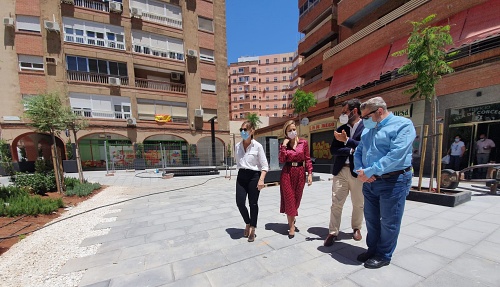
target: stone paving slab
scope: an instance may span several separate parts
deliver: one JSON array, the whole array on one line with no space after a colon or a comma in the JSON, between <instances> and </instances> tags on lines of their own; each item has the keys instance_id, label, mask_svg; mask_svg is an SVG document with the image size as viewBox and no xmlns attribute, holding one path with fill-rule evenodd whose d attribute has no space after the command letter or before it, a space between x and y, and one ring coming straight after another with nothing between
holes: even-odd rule
<instances>
[{"instance_id":1,"label":"stone paving slab","mask_svg":"<svg viewBox=\"0 0 500 287\"><path fill-rule=\"evenodd\" d=\"M134 173L118 172L112 177L104 177L103 173L93 172L86 177L104 184L126 185L131 187L125 196L129 198L140 197L117 205L115 213L109 215L111 221L97 225L95 229L107 230L109 234L85 239L82 245L99 244L97 254L69 261L61 271L66 273L86 269L79 286L194 286L348 286L500 286L500 260L497 255L500 251L500 223L498 219L500 207L500 197L485 195L481 189L473 193L472 200L454 208L438 206L407 200L399 241L391 265L377 270L366 269L356 259L358 254L365 251L366 227L362 228L363 241L352 241L350 224L352 204L347 198L344 208L339 237L332 247L322 247L323 241L327 234L331 196L331 175L319 174L322 180L305 189L297 221L298 230L294 239L288 239L286 217L279 213L279 186L267 187L261 192L259 202L260 210L256 241L250 244L242 236L244 225L234 201L235 171L232 180L214 176L174 178L167 180L137 178ZM140 175L155 177L153 173L147 172ZM473 188L469 185L459 183L462 187Z\"/></svg>"}]
</instances>

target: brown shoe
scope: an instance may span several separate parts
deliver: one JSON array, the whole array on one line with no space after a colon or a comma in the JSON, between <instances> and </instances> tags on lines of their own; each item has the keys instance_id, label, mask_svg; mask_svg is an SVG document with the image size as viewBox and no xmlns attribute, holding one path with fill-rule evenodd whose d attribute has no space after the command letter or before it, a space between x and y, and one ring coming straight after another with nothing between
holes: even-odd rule
<instances>
[{"instance_id":1,"label":"brown shoe","mask_svg":"<svg viewBox=\"0 0 500 287\"><path fill-rule=\"evenodd\" d=\"M325 240L324 242L324 246L332 246L334 242L337 238L337 236L332 234L329 234Z\"/></svg>"},{"instance_id":2,"label":"brown shoe","mask_svg":"<svg viewBox=\"0 0 500 287\"><path fill-rule=\"evenodd\" d=\"M359 229L355 229L353 230L353 234L352 236L355 241L360 241L362 238L362 236Z\"/></svg>"},{"instance_id":3,"label":"brown shoe","mask_svg":"<svg viewBox=\"0 0 500 287\"><path fill-rule=\"evenodd\" d=\"M248 242L254 242L255 238L257 235L255 233L255 227L250 227L249 235L248 238Z\"/></svg>"},{"instance_id":4,"label":"brown shoe","mask_svg":"<svg viewBox=\"0 0 500 287\"><path fill-rule=\"evenodd\" d=\"M243 237L248 238L250 231L250 226L251 225L247 224L244 230L244 232Z\"/></svg>"}]
</instances>

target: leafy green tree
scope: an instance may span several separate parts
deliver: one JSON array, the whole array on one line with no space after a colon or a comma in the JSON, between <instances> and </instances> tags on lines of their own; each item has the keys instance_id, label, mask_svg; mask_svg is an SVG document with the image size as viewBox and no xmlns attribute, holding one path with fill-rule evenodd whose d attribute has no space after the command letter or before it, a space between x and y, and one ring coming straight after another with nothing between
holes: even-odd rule
<instances>
[{"instance_id":1,"label":"leafy green tree","mask_svg":"<svg viewBox=\"0 0 500 287\"><path fill-rule=\"evenodd\" d=\"M250 121L256 129L257 129L262 122L260 120L259 116L255 113L248 113L246 116L246 120Z\"/></svg>"},{"instance_id":2,"label":"leafy green tree","mask_svg":"<svg viewBox=\"0 0 500 287\"><path fill-rule=\"evenodd\" d=\"M75 144L76 158L79 177L80 183L84 183L84 179L83 174L81 163L80 156L79 146L77 138L77 132L88 127L88 123L84 117L76 114L72 111L70 107L65 107L65 111L64 115L65 115L64 121L67 129L72 131L74 138ZM70 140L71 142L71 137Z\"/></svg>"},{"instance_id":3,"label":"leafy green tree","mask_svg":"<svg viewBox=\"0 0 500 287\"><path fill-rule=\"evenodd\" d=\"M57 151L56 140L55 136L62 130L66 128L65 118L66 119L65 109L62 103L61 99L57 93L44 93L29 98L23 101L26 107L24 114L26 118L31 121L27 124L34 128L37 132L50 134L52 141L52 146L54 157L53 163L55 172L58 192L62 192L63 185L62 180L62 173L60 167L60 156Z\"/></svg>"},{"instance_id":4,"label":"leafy green tree","mask_svg":"<svg viewBox=\"0 0 500 287\"><path fill-rule=\"evenodd\" d=\"M299 136L300 134L300 128L301 114L304 114L308 112L309 108L313 107L317 104L317 100L315 96L312 92L308 92L308 93L302 90L298 89L294 94L292 101L292 104L294 108L294 113L298 114L299 120Z\"/></svg>"},{"instance_id":5,"label":"leafy green tree","mask_svg":"<svg viewBox=\"0 0 500 287\"><path fill-rule=\"evenodd\" d=\"M436 139L437 123L436 125L437 98L435 88L442 75L454 72L446 58L452 56L456 53L447 53L446 46L452 44L453 40L450 34L450 26L429 26L429 23L437 16L433 14L423 19L421 22L411 22L413 29L408 40L408 44L407 48L392 54L395 56L407 55L409 63L399 69L399 73L406 74L410 74L416 76L416 81L413 87L405 91L406 94L411 94L411 99L417 98L423 98L430 102L431 106L431 125L432 145L431 168L430 191L432 187L436 157Z\"/></svg>"}]
</instances>

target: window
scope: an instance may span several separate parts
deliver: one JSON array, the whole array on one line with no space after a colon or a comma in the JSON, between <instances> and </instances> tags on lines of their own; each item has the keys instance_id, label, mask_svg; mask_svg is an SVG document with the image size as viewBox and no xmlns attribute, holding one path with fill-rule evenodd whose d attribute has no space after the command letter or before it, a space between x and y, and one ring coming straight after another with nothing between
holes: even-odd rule
<instances>
[{"instance_id":1,"label":"window","mask_svg":"<svg viewBox=\"0 0 500 287\"><path fill-rule=\"evenodd\" d=\"M233 79L233 83L236 83L236 79Z\"/></svg>"},{"instance_id":2,"label":"window","mask_svg":"<svg viewBox=\"0 0 500 287\"><path fill-rule=\"evenodd\" d=\"M233 88L233 92L237 92L237 88Z\"/></svg>"},{"instance_id":3,"label":"window","mask_svg":"<svg viewBox=\"0 0 500 287\"><path fill-rule=\"evenodd\" d=\"M213 20L206 18L200 17L199 15L198 20L199 24L198 26L200 30L208 31L210 32L214 32L213 24Z\"/></svg>"},{"instance_id":4,"label":"window","mask_svg":"<svg viewBox=\"0 0 500 287\"><path fill-rule=\"evenodd\" d=\"M141 53L154 56L173 59L173 60L184 61L184 45L182 39L165 36L157 34L147 33L146 32L133 30L132 33L133 51L136 53Z\"/></svg>"},{"instance_id":5,"label":"window","mask_svg":"<svg viewBox=\"0 0 500 287\"><path fill-rule=\"evenodd\" d=\"M286 104L282 104L282 108L285 109L286 108Z\"/></svg>"},{"instance_id":6,"label":"window","mask_svg":"<svg viewBox=\"0 0 500 287\"><path fill-rule=\"evenodd\" d=\"M19 67L21 71L26 71L30 70L35 71L44 71L44 66L43 57L26 55L19 55L18 57L19 63Z\"/></svg>"},{"instance_id":7,"label":"window","mask_svg":"<svg viewBox=\"0 0 500 287\"><path fill-rule=\"evenodd\" d=\"M122 50L125 50L124 33L123 27L116 26L81 20L67 17L63 17L64 33L64 41L82 44L104 47Z\"/></svg>"},{"instance_id":8,"label":"window","mask_svg":"<svg viewBox=\"0 0 500 287\"><path fill-rule=\"evenodd\" d=\"M232 74L236 74L236 70L233 69L232 72Z\"/></svg>"},{"instance_id":9,"label":"window","mask_svg":"<svg viewBox=\"0 0 500 287\"><path fill-rule=\"evenodd\" d=\"M266 86L265 91L269 91L270 90L268 86L267 88Z\"/></svg>"},{"instance_id":10,"label":"window","mask_svg":"<svg viewBox=\"0 0 500 287\"><path fill-rule=\"evenodd\" d=\"M31 98L36 96L38 95L26 94L22 94L22 98L23 106L25 111L28 110L28 106L26 102L27 101Z\"/></svg>"},{"instance_id":11,"label":"window","mask_svg":"<svg viewBox=\"0 0 500 287\"><path fill-rule=\"evenodd\" d=\"M286 95L283 95L282 98L282 100L286 100Z\"/></svg>"},{"instance_id":12,"label":"window","mask_svg":"<svg viewBox=\"0 0 500 287\"><path fill-rule=\"evenodd\" d=\"M289 57L289 61L293 61L293 57Z\"/></svg>"},{"instance_id":13,"label":"window","mask_svg":"<svg viewBox=\"0 0 500 287\"><path fill-rule=\"evenodd\" d=\"M236 102L237 101L237 97L233 97L233 101Z\"/></svg>"},{"instance_id":14,"label":"window","mask_svg":"<svg viewBox=\"0 0 500 287\"><path fill-rule=\"evenodd\" d=\"M254 105L252 106L254 110L257 109L257 105Z\"/></svg>"},{"instance_id":15,"label":"window","mask_svg":"<svg viewBox=\"0 0 500 287\"><path fill-rule=\"evenodd\" d=\"M252 69L251 67L251 72L254 73L256 73L256 69L254 66Z\"/></svg>"},{"instance_id":16,"label":"window","mask_svg":"<svg viewBox=\"0 0 500 287\"><path fill-rule=\"evenodd\" d=\"M148 99L142 99L138 98L137 103L138 117L142 120L155 120L155 115L170 115L172 118L172 122L187 122L187 104L185 103L165 101Z\"/></svg>"},{"instance_id":17,"label":"window","mask_svg":"<svg viewBox=\"0 0 500 287\"><path fill-rule=\"evenodd\" d=\"M94 59L83 57L70 56L66 56L67 68L68 71L72 71L87 72L101 74L118 76L122 76L124 77L128 76L127 71L127 67L126 63L116 62L98 59Z\"/></svg>"},{"instance_id":18,"label":"window","mask_svg":"<svg viewBox=\"0 0 500 287\"><path fill-rule=\"evenodd\" d=\"M279 115L276 113L274 113L273 116L276 117Z\"/></svg>"},{"instance_id":19,"label":"window","mask_svg":"<svg viewBox=\"0 0 500 287\"><path fill-rule=\"evenodd\" d=\"M274 91L277 91L278 89L278 87L276 86L274 86Z\"/></svg>"},{"instance_id":20,"label":"window","mask_svg":"<svg viewBox=\"0 0 500 287\"><path fill-rule=\"evenodd\" d=\"M239 107L239 109L243 109L243 104L240 104Z\"/></svg>"},{"instance_id":21,"label":"window","mask_svg":"<svg viewBox=\"0 0 500 287\"><path fill-rule=\"evenodd\" d=\"M236 106L235 104L233 107L234 110L237 110L238 108L237 104Z\"/></svg>"},{"instance_id":22,"label":"window","mask_svg":"<svg viewBox=\"0 0 500 287\"><path fill-rule=\"evenodd\" d=\"M285 67L283 67L282 70L282 72L286 72L287 68Z\"/></svg>"},{"instance_id":23,"label":"window","mask_svg":"<svg viewBox=\"0 0 500 287\"><path fill-rule=\"evenodd\" d=\"M212 50L201 48L200 49L200 60L208 61L210 62L214 62L214 51Z\"/></svg>"},{"instance_id":24,"label":"window","mask_svg":"<svg viewBox=\"0 0 500 287\"><path fill-rule=\"evenodd\" d=\"M258 89L254 86L253 88L252 86L252 90L255 91Z\"/></svg>"},{"instance_id":25,"label":"window","mask_svg":"<svg viewBox=\"0 0 500 287\"><path fill-rule=\"evenodd\" d=\"M276 82L278 81L278 77L274 77L273 81Z\"/></svg>"},{"instance_id":26,"label":"window","mask_svg":"<svg viewBox=\"0 0 500 287\"><path fill-rule=\"evenodd\" d=\"M182 16L181 7L176 5L171 5L163 2L151 0L130 0L130 8L137 8L142 9L143 12L142 19L148 21L156 22L161 24L170 26L182 29ZM104 1L95 1L98 2L108 2L109 0ZM85 3L88 1L82 1Z\"/></svg>"},{"instance_id":27,"label":"window","mask_svg":"<svg viewBox=\"0 0 500 287\"><path fill-rule=\"evenodd\" d=\"M266 77L266 83L269 83L269 79L270 78Z\"/></svg>"},{"instance_id":28,"label":"window","mask_svg":"<svg viewBox=\"0 0 500 287\"><path fill-rule=\"evenodd\" d=\"M266 64L269 64L269 59L267 59L265 60Z\"/></svg>"},{"instance_id":29,"label":"window","mask_svg":"<svg viewBox=\"0 0 500 287\"><path fill-rule=\"evenodd\" d=\"M276 58L274 58L274 63L277 63L278 61L278 59Z\"/></svg>"},{"instance_id":30,"label":"window","mask_svg":"<svg viewBox=\"0 0 500 287\"><path fill-rule=\"evenodd\" d=\"M254 78L253 76L252 81L255 82L257 81L255 76Z\"/></svg>"},{"instance_id":31,"label":"window","mask_svg":"<svg viewBox=\"0 0 500 287\"><path fill-rule=\"evenodd\" d=\"M276 103L274 106L274 109L278 109L278 105Z\"/></svg>"},{"instance_id":32,"label":"window","mask_svg":"<svg viewBox=\"0 0 500 287\"><path fill-rule=\"evenodd\" d=\"M269 109L269 105L266 105L266 109Z\"/></svg>"},{"instance_id":33,"label":"window","mask_svg":"<svg viewBox=\"0 0 500 287\"><path fill-rule=\"evenodd\" d=\"M274 95L274 100L277 100L278 98L278 96L276 95Z\"/></svg>"},{"instance_id":34,"label":"window","mask_svg":"<svg viewBox=\"0 0 500 287\"><path fill-rule=\"evenodd\" d=\"M244 73L244 68L240 67L239 69L238 67L238 73Z\"/></svg>"},{"instance_id":35,"label":"window","mask_svg":"<svg viewBox=\"0 0 500 287\"><path fill-rule=\"evenodd\" d=\"M75 114L91 118L127 119L131 117L131 105L129 97L115 96L107 96L78 93L70 93L70 104L72 109Z\"/></svg>"},{"instance_id":36,"label":"window","mask_svg":"<svg viewBox=\"0 0 500 287\"><path fill-rule=\"evenodd\" d=\"M252 99L255 100L257 99L256 95L253 95Z\"/></svg>"},{"instance_id":37,"label":"window","mask_svg":"<svg viewBox=\"0 0 500 287\"><path fill-rule=\"evenodd\" d=\"M16 27L18 31L40 32L41 32L40 18L38 17L30 16L16 15Z\"/></svg>"},{"instance_id":38,"label":"window","mask_svg":"<svg viewBox=\"0 0 500 287\"><path fill-rule=\"evenodd\" d=\"M201 87L202 91L209 92L216 92L216 81L213 80L201 79Z\"/></svg>"}]
</instances>

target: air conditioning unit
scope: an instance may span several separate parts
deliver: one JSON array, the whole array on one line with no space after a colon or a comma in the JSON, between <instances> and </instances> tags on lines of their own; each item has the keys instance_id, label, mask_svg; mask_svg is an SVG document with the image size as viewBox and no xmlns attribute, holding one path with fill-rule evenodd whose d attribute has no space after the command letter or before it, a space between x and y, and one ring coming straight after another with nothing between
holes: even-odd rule
<instances>
[{"instance_id":1,"label":"air conditioning unit","mask_svg":"<svg viewBox=\"0 0 500 287\"><path fill-rule=\"evenodd\" d=\"M109 4L109 8L111 12L120 13L122 12L122 4L118 2L112 1L110 1Z\"/></svg>"},{"instance_id":2,"label":"air conditioning unit","mask_svg":"<svg viewBox=\"0 0 500 287\"><path fill-rule=\"evenodd\" d=\"M49 21L45 20L44 23L44 28L50 31L52 31L59 32L60 30L59 24L56 22Z\"/></svg>"},{"instance_id":3,"label":"air conditioning unit","mask_svg":"<svg viewBox=\"0 0 500 287\"><path fill-rule=\"evenodd\" d=\"M135 126L137 125L137 121L136 118L130 117L132 118L128 118L127 121L127 125L130 126Z\"/></svg>"},{"instance_id":4,"label":"air conditioning unit","mask_svg":"<svg viewBox=\"0 0 500 287\"><path fill-rule=\"evenodd\" d=\"M196 58L198 57L198 53L197 51L192 49L188 49L187 54L188 57Z\"/></svg>"},{"instance_id":5,"label":"air conditioning unit","mask_svg":"<svg viewBox=\"0 0 500 287\"><path fill-rule=\"evenodd\" d=\"M4 19L3 17L3 22L5 26L8 26L13 27L14 25L14 19L9 17L5 17Z\"/></svg>"},{"instance_id":6,"label":"air conditioning unit","mask_svg":"<svg viewBox=\"0 0 500 287\"><path fill-rule=\"evenodd\" d=\"M113 77L109 77L109 84L115 86L120 86L121 82L120 84L120 78Z\"/></svg>"},{"instance_id":7,"label":"air conditioning unit","mask_svg":"<svg viewBox=\"0 0 500 287\"><path fill-rule=\"evenodd\" d=\"M203 117L203 109L195 109L195 117Z\"/></svg>"},{"instance_id":8,"label":"air conditioning unit","mask_svg":"<svg viewBox=\"0 0 500 287\"><path fill-rule=\"evenodd\" d=\"M180 73L172 72L171 75L171 80L180 81L181 77L181 74Z\"/></svg>"},{"instance_id":9,"label":"air conditioning unit","mask_svg":"<svg viewBox=\"0 0 500 287\"><path fill-rule=\"evenodd\" d=\"M141 18L142 16L142 9L133 7L131 9L131 15L132 17Z\"/></svg>"},{"instance_id":10,"label":"air conditioning unit","mask_svg":"<svg viewBox=\"0 0 500 287\"><path fill-rule=\"evenodd\" d=\"M47 64L50 65L57 65L57 62L56 58L52 57L46 57L45 59Z\"/></svg>"},{"instance_id":11,"label":"air conditioning unit","mask_svg":"<svg viewBox=\"0 0 500 287\"><path fill-rule=\"evenodd\" d=\"M75 0L63 0L60 2L72 5L76 4L74 2L74 1Z\"/></svg>"}]
</instances>

